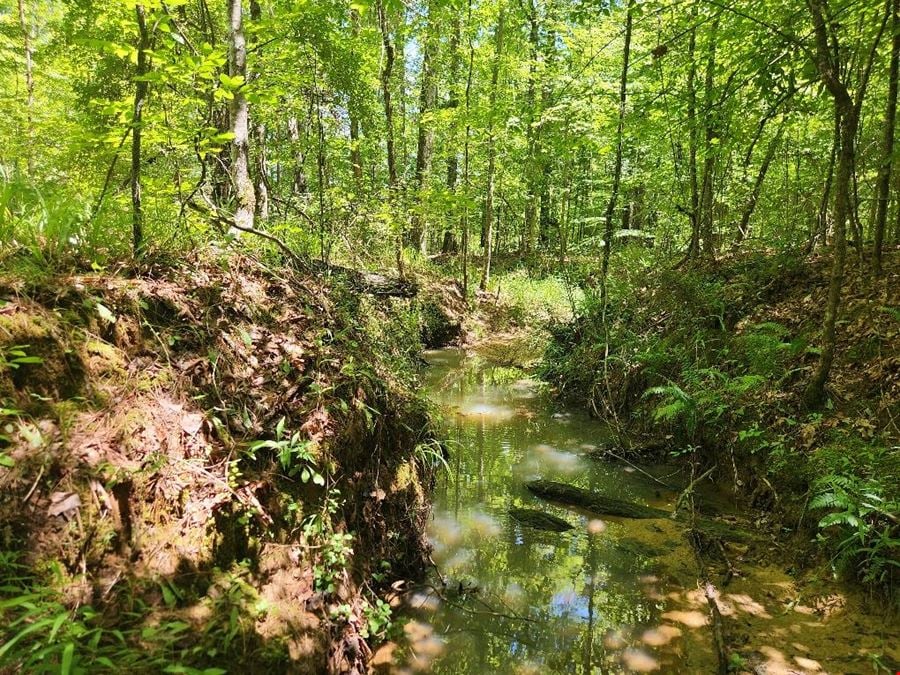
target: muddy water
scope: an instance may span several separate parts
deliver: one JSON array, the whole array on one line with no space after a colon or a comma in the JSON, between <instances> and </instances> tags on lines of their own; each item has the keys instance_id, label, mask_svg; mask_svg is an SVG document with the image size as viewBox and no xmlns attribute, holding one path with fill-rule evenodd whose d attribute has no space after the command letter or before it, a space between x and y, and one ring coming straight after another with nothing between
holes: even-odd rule
<instances>
[{"instance_id":1,"label":"muddy water","mask_svg":"<svg viewBox=\"0 0 900 675\"><path fill-rule=\"evenodd\" d=\"M711 672L715 668L702 601L690 597L696 569L678 525L665 520L640 521L592 518L536 499L523 488L524 481L536 478L561 480L631 501L670 508L676 495L624 464L600 462L586 455L610 437L607 428L578 411L559 407L540 392L537 383L514 370L498 367L450 349L428 353L427 385L431 398L443 409L450 448L449 470L443 475L435 493L434 516L430 531L437 571L432 578L433 589L424 587L409 597L411 620L406 627L413 669L442 673L480 673ZM510 516L510 508L535 509L565 519L574 529L561 533L538 530L519 523ZM653 468L659 477L668 474L664 467Z\"/></svg>"}]
</instances>

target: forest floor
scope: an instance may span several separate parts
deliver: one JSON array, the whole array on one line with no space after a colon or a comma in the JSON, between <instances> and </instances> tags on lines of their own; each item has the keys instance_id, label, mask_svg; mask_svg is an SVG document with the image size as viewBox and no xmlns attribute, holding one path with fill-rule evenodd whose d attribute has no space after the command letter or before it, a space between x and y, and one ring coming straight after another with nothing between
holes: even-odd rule
<instances>
[{"instance_id":1,"label":"forest floor","mask_svg":"<svg viewBox=\"0 0 900 675\"><path fill-rule=\"evenodd\" d=\"M381 597L393 581L422 569L427 555L424 528L434 464L425 450L433 443L425 404L413 391L413 364L420 348L418 324L408 321L409 301L370 297L283 267L271 268L250 257L233 255L145 266L137 274L70 274L29 280L10 275L0 280L0 524L3 597L0 663L31 672L55 662L90 671L114 665L146 672L224 672L238 665L242 672L338 672L362 667L390 620Z\"/></svg>"}]
</instances>

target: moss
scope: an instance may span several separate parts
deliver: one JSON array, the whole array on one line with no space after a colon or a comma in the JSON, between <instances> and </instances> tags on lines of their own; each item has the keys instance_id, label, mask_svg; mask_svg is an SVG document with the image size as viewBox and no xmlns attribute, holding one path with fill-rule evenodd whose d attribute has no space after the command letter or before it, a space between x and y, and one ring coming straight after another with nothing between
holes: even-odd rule
<instances>
[{"instance_id":1,"label":"moss","mask_svg":"<svg viewBox=\"0 0 900 675\"><path fill-rule=\"evenodd\" d=\"M84 360L88 371L92 376L106 378L120 382L124 382L127 377L125 358L116 347L104 341L89 338L83 347L85 354Z\"/></svg>"},{"instance_id":2,"label":"moss","mask_svg":"<svg viewBox=\"0 0 900 675\"><path fill-rule=\"evenodd\" d=\"M32 341L37 341L45 339L50 335L48 317L46 315L28 312L14 312L10 314L0 314L0 346L6 347L11 345L26 344ZM44 321L39 321L39 317L43 317Z\"/></svg>"},{"instance_id":3,"label":"moss","mask_svg":"<svg viewBox=\"0 0 900 675\"><path fill-rule=\"evenodd\" d=\"M391 486L392 492L400 492L404 491L416 483L416 472L413 459L399 465L395 474L394 480Z\"/></svg>"}]
</instances>

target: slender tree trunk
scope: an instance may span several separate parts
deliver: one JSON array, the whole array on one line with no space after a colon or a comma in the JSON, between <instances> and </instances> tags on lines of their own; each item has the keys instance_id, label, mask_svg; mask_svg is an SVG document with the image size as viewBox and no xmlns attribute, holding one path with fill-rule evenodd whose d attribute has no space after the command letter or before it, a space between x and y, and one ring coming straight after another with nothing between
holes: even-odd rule
<instances>
[{"instance_id":1,"label":"slender tree trunk","mask_svg":"<svg viewBox=\"0 0 900 675\"><path fill-rule=\"evenodd\" d=\"M428 241L427 220L423 212L423 192L425 188L430 167L434 142L434 131L433 122L430 118L435 107L437 98L437 88L434 73L434 65L436 58L437 36L435 35L437 23L432 14L437 11L433 2L428 5L428 19L424 44L419 107L419 119L415 173L417 210L415 214L410 235L410 244L423 255L427 255Z\"/></svg>"},{"instance_id":2,"label":"slender tree trunk","mask_svg":"<svg viewBox=\"0 0 900 675\"><path fill-rule=\"evenodd\" d=\"M553 201L551 192L552 184L552 176L557 158L549 158L545 152L542 142L544 131L543 127L537 129L535 154L537 162L537 187L539 195L538 232L538 239L541 245L545 246L549 244L551 231L555 221L552 212ZM557 39L554 32L550 31L543 45L544 51L545 74L540 79L542 83L541 90L541 110L546 110L553 104L552 97L552 68L556 56L555 47Z\"/></svg>"},{"instance_id":3,"label":"slender tree trunk","mask_svg":"<svg viewBox=\"0 0 900 675\"><path fill-rule=\"evenodd\" d=\"M351 113L349 129L350 129L350 139L351 143L350 156L351 164L353 175L358 187L362 186L363 170L362 157L360 147L360 125L357 115Z\"/></svg>"},{"instance_id":4,"label":"slender tree trunk","mask_svg":"<svg viewBox=\"0 0 900 675\"><path fill-rule=\"evenodd\" d=\"M839 113L841 120L841 130L840 149L835 184L835 192L832 245L833 251L833 261L823 324L823 346L820 361L809 385L806 396L808 405L816 406L824 400L826 384L835 355L836 343L835 327L840 305L847 246L846 229L850 206L851 177L855 150L855 140L858 117L852 105L842 108Z\"/></svg>"},{"instance_id":5,"label":"slender tree trunk","mask_svg":"<svg viewBox=\"0 0 900 675\"><path fill-rule=\"evenodd\" d=\"M394 119L391 86L391 81L395 58L395 49L392 41L386 12L383 0L378 0L376 7L383 48L383 62L380 76L383 106L385 118L386 156L388 172L388 200L392 206L396 201L399 181L396 162L394 132ZM402 256L402 228L397 227L395 251L397 268L400 276L404 276Z\"/></svg>"},{"instance_id":6,"label":"slender tree trunk","mask_svg":"<svg viewBox=\"0 0 900 675\"><path fill-rule=\"evenodd\" d=\"M471 106L471 92L473 77L474 55L474 47L471 37L469 37L469 51L468 68L465 92L465 115L466 123L463 158L463 173L464 201L462 221L462 263L463 285L463 296L468 302L469 274L468 258L469 254L469 231L468 204L470 187L469 170L469 157L471 130L470 110ZM471 24L472 8L472 0L468 0L468 13L467 30Z\"/></svg>"},{"instance_id":7,"label":"slender tree trunk","mask_svg":"<svg viewBox=\"0 0 900 675\"><path fill-rule=\"evenodd\" d=\"M526 96L526 104L528 112L528 125L527 129L528 149L526 172L527 190L525 212L525 232L522 240L524 253L529 254L534 250L536 243L536 225L541 176L538 122L541 114L537 107L536 93L539 61L539 28L537 0L531 0L528 17L529 23L529 38L530 54L528 86Z\"/></svg>"},{"instance_id":8,"label":"slender tree trunk","mask_svg":"<svg viewBox=\"0 0 900 675\"><path fill-rule=\"evenodd\" d=\"M762 163L742 214L740 222L737 229L737 241L740 242L749 237L750 229L750 221L755 210L767 172L773 160L780 143L783 134L784 126L783 123L778 129L775 136L771 142Z\"/></svg>"},{"instance_id":9,"label":"slender tree trunk","mask_svg":"<svg viewBox=\"0 0 900 675\"><path fill-rule=\"evenodd\" d=\"M829 32L827 0L808 0L808 8L812 17L816 45L815 62L820 78L833 98L840 131L840 145L835 183L833 261L823 324L823 345L820 360L808 386L805 397L808 406L819 406L825 398L825 389L836 352L836 324L841 298L847 245L846 230L851 204L852 175L855 165L855 143L868 79L887 20L886 15L869 53L867 62L863 64L855 90L855 96L851 96L846 84L840 79L841 67L838 37L829 38Z\"/></svg>"},{"instance_id":10,"label":"slender tree trunk","mask_svg":"<svg viewBox=\"0 0 900 675\"><path fill-rule=\"evenodd\" d=\"M487 142L488 161L483 218L484 246L483 255L482 276L480 282L480 290L485 291L490 278L492 250L492 245L494 206L494 191L496 152L496 141L494 131L494 117L496 105L500 66L502 56L505 22L505 8L501 0L495 33L495 53L492 66Z\"/></svg>"},{"instance_id":11,"label":"slender tree trunk","mask_svg":"<svg viewBox=\"0 0 900 675\"><path fill-rule=\"evenodd\" d=\"M266 153L266 125L259 121L255 126L257 140L256 171L257 175L256 184L256 209L259 219L264 222L268 220L269 216L268 171L268 167Z\"/></svg>"},{"instance_id":12,"label":"slender tree trunk","mask_svg":"<svg viewBox=\"0 0 900 675\"><path fill-rule=\"evenodd\" d=\"M302 146L300 125L298 119L294 116L288 117L288 136L292 147L290 152L293 156L293 164L292 187L293 195L299 197L304 198L308 195L309 187L304 165L305 159Z\"/></svg>"},{"instance_id":13,"label":"slender tree trunk","mask_svg":"<svg viewBox=\"0 0 900 675\"><path fill-rule=\"evenodd\" d=\"M350 161L357 190L361 190L364 172L360 143L360 128L359 115L355 99L355 95L351 92L348 107L350 142ZM355 9L351 9L352 34L354 42L358 39L360 28L360 19L359 12Z\"/></svg>"},{"instance_id":14,"label":"slender tree trunk","mask_svg":"<svg viewBox=\"0 0 900 675\"><path fill-rule=\"evenodd\" d=\"M139 36L137 59L136 80L132 124L131 170L130 178L132 205L132 244L134 257L141 257L144 247L144 236L143 232L144 220L142 204L141 174L142 162L142 116L148 93L149 84L146 79L149 69L148 53L150 46L150 37L146 22L144 6L138 2L135 6L135 13Z\"/></svg>"},{"instance_id":15,"label":"slender tree trunk","mask_svg":"<svg viewBox=\"0 0 900 675\"><path fill-rule=\"evenodd\" d=\"M454 19L453 30L450 40L449 97L446 106L454 111L454 116L458 115L459 99L459 80L462 63L462 57L460 52L461 32L461 19L458 14ZM459 178L459 156L456 146L458 134L455 122L451 127L446 169L446 186L448 191L455 195ZM441 253L450 253L455 251L456 238L453 229L453 224L458 214L457 208L452 208L448 210L449 219L445 222L444 241Z\"/></svg>"},{"instance_id":16,"label":"slender tree trunk","mask_svg":"<svg viewBox=\"0 0 900 675\"><path fill-rule=\"evenodd\" d=\"M633 0L629 0L626 11L626 20L623 53L623 61L620 79L617 129L615 159L612 188L605 215L604 245L601 269L601 304L605 309L607 301L607 282L614 229L613 224L621 180L623 157L624 133L624 121L626 109L628 73L632 30L632 16Z\"/></svg>"},{"instance_id":17,"label":"slender tree trunk","mask_svg":"<svg viewBox=\"0 0 900 675\"><path fill-rule=\"evenodd\" d=\"M261 120L257 120L254 125L254 134L256 138L255 179L256 214L260 220L264 222L268 220L269 212L268 180L268 170L266 154L266 126ZM255 22L259 22L261 18L261 7L258 0L250 0L250 17ZM261 49L257 53L257 58L261 57Z\"/></svg>"},{"instance_id":18,"label":"slender tree trunk","mask_svg":"<svg viewBox=\"0 0 900 675\"><path fill-rule=\"evenodd\" d=\"M890 184L892 170L898 89L898 70L900 70L900 0L892 0L892 17L891 24L893 35L892 39L889 72L889 83L886 107L882 148L882 159L877 178L877 204L873 228L874 236L873 269L876 275L881 276L883 272L882 268L883 248L889 200Z\"/></svg>"},{"instance_id":19,"label":"slender tree trunk","mask_svg":"<svg viewBox=\"0 0 900 675\"><path fill-rule=\"evenodd\" d=\"M326 193L329 187L328 182L326 146L326 138L322 110L324 102L323 92L319 80L318 59L314 59L313 68L313 74L314 94L316 98L316 114L317 148L316 161L318 184L318 210L320 257L323 263L328 263L328 252L330 245L326 240L326 231L329 219L326 215Z\"/></svg>"},{"instance_id":20,"label":"slender tree trunk","mask_svg":"<svg viewBox=\"0 0 900 675\"><path fill-rule=\"evenodd\" d=\"M691 238L688 251L688 258L696 257L699 253L700 247L699 212L700 204L697 158L698 150L698 139L696 93L696 64L695 60L696 48L696 22L697 12L695 6L692 6L691 20L692 26L689 37L688 55L689 65L687 84L687 111L689 126L689 163L690 203L689 216L691 224Z\"/></svg>"},{"instance_id":21,"label":"slender tree trunk","mask_svg":"<svg viewBox=\"0 0 900 675\"><path fill-rule=\"evenodd\" d=\"M27 165L29 176L34 174L34 124L33 120L34 100L33 58L32 35L32 29L26 15L25 0L18 0L18 18L23 37L23 43L25 66L26 100L26 143Z\"/></svg>"},{"instance_id":22,"label":"slender tree trunk","mask_svg":"<svg viewBox=\"0 0 900 675\"><path fill-rule=\"evenodd\" d=\"M828 207L831 200L831 196L837 157L840 141L840 119L835 109L833 140L826 173L826 178L817 214L816 230L810 240L808 252L812 252L818 243L826 246L828 235Z\"/></svg>"},{"instance_id":23,"label":"slender tree trunk","mask_svg":"<svg viewBox=\"0 0 900 675\"><path fill-rule=\"evenodd\" d=\"M235 193L235 206L233 234L253 228L255 211L255 195L254 186L249 174L249 106L243 91L243 83L234 93L230 106L233 139L231 169ZM246 61L247 53L246 42L243 30L243 12L241 0L229 0L229 76L240 77L247 83L247 68Z\"/></svg>"},{"instance_id":24,"label":"slender tree trunk","mask_svg":"<svg viewBox=\"0 0 900 675\"><path fill-rule=\"evenodd\" d=\"M718 23L718 18L712 22L710 34L711 41L708 50L704 88L704 99L705 139L703 176L700 199L699 215L703 257L711 259L715 256L714 221L714 178L717 154L714 144L718 131L713 110L715 97L715 71Z\"/></svg>"},{"instance_id":25,"label":"slender tree trunk","mask_svg":"<svg viewBox=\"0 0 900 675\"><path fill-rule=\"evenodd\" d=\"M894 196L893 200L894 204L894 222L893 241L895 244L900 243L900 171L895 171L894 186Z\"/></svg>"}]
</instances>

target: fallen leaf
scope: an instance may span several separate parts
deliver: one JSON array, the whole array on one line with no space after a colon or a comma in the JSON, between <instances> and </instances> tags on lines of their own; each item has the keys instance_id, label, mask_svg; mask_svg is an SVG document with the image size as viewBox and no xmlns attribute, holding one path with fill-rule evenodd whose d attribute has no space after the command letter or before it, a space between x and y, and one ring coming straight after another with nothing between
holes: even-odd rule
<instances>
[{"instance_id":1,"label":"fallen leaf","mask_svg":"<svg viewBox=\"0 0 900 675\"><path fill-rule=\"evenodd\" d=\"M203 416L198 413L193 413L191 414L187 414L182 417L181 426L183 431L189 436L195 436L203 425Z\"/></svg>"},{"instance_id":2,"label":"fallen leaf","mask_svg":"<svg viewBox=\"0 0 900 675\"><path fill-rule=\"evenodd\" d=\"M75 510L81 506L81 502L78 494L71 492L56 492L50 495L51 504L48 510L48 515L52 517L63 515L62 516L68 517L69 513Z\"/></svg>"}]
</instances>

